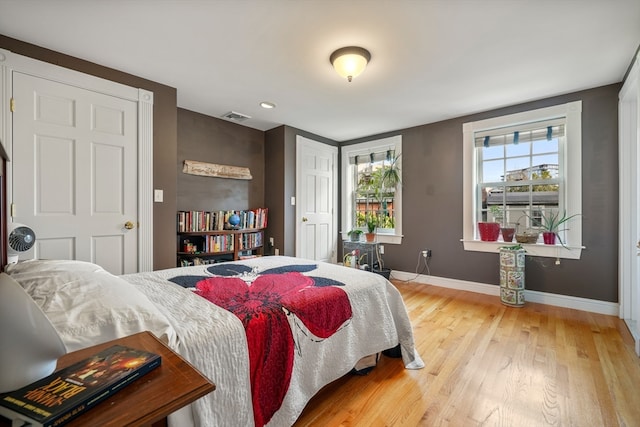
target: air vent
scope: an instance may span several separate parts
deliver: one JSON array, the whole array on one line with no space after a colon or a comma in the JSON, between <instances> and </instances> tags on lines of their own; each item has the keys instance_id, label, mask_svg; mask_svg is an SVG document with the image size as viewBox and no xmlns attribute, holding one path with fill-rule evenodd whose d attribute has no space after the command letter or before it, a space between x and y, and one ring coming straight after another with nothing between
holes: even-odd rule
<instances>
[{"instance_id":1,"label":"air vent","mask_svg":"<svg viewBox=\"0 0 640 427\"><path fill-rule=\"evenodd\" d=\"M232 111L223 115L222 118L233 121L237 122L241 122L251 118L250 116L240 113Z\"/></svg>"}]
</instances>

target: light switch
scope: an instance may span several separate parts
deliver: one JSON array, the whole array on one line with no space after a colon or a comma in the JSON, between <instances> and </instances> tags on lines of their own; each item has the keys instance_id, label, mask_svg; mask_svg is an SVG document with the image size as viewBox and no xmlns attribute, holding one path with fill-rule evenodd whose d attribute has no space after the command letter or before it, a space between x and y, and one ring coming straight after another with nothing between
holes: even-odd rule
<instances>
[{"instance_id":1,"label":"light switch","mask_svg":"<svg viewBox=\"0 0 640 427\"><path fill-rule=\"evenodd\" d=\"M154 202L163 202L163 190L161 189L155 189L154 192Z\"/></svg>"}]
</instances>

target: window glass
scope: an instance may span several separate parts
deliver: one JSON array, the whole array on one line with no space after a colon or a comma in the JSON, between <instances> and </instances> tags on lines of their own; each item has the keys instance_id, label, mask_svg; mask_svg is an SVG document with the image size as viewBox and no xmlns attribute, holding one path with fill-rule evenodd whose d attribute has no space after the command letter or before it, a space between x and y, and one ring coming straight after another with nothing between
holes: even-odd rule
<instances>
[{"instance_id":1,"label":"window glass","mask_svg":"<svg viewBox=\"0 0 640 427\"><path fill-rule=\"evenodd\" d=\"M385 179L392 167L392 152L387 156L383 153L374 153L376 158L384 156L384 160L376 160L349 166L355 175L354 180L357 184L356 189L353 193L355 208L352 220L358 228L366 229L369 222L375 221L377 232L393 233L395 228L394 206L395 186L390 188Z\"/></svg>"},{"instance_id":2,"label":"window glass","mask_svg":"<svg viewBox=\"0 0 640 427\"><path fill-rule=\"evenodd\" d=\"M342 149L343 191L342 212L342 222L343 234L356 227L368 233L368 225L371 224L378 236L377 241L388 243L400 243L401 233L401 200L402 190L401 179L402 175L401 160L401 136L397 136L373 141L345 146Z\"/></svg>"}]
</instances>

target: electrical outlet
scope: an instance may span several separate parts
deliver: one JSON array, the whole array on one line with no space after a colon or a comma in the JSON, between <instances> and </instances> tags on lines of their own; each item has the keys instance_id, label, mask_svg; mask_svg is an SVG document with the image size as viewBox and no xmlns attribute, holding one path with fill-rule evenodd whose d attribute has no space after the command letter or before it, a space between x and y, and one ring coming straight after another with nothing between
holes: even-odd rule
<instances>
[{"instance_id":1,"label":"electrical outlet","mask_svg":"<svg viewBox=\"0 0 640 427\"><path fill-rule=\"evenodd\" d=\"M422 256L425 258L430 258L431 256L431 251L430 249L426 249L422 251Z\"/></svg>"}]
</instances>

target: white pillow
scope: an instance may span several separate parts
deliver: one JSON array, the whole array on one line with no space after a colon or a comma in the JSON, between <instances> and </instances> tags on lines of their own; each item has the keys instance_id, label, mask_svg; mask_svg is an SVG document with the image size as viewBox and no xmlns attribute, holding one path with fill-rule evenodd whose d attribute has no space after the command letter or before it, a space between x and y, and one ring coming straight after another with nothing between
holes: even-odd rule
<instances>
[{"instance_id":1,"label":"white pillow","mask_svg":"<svg viewBox=\"0 0 640 427\"><path fill-rule=\"evenodd\" d=\"M29 260L6 266L6 273L19 283L42 309L56 329L69 352L147 330L151 331L164 342L172 346L176 341L176 333L168 320L147 297L126 281L106 271L100 266L87 262L71 260Z\"/></svg>"}]
</instances>

